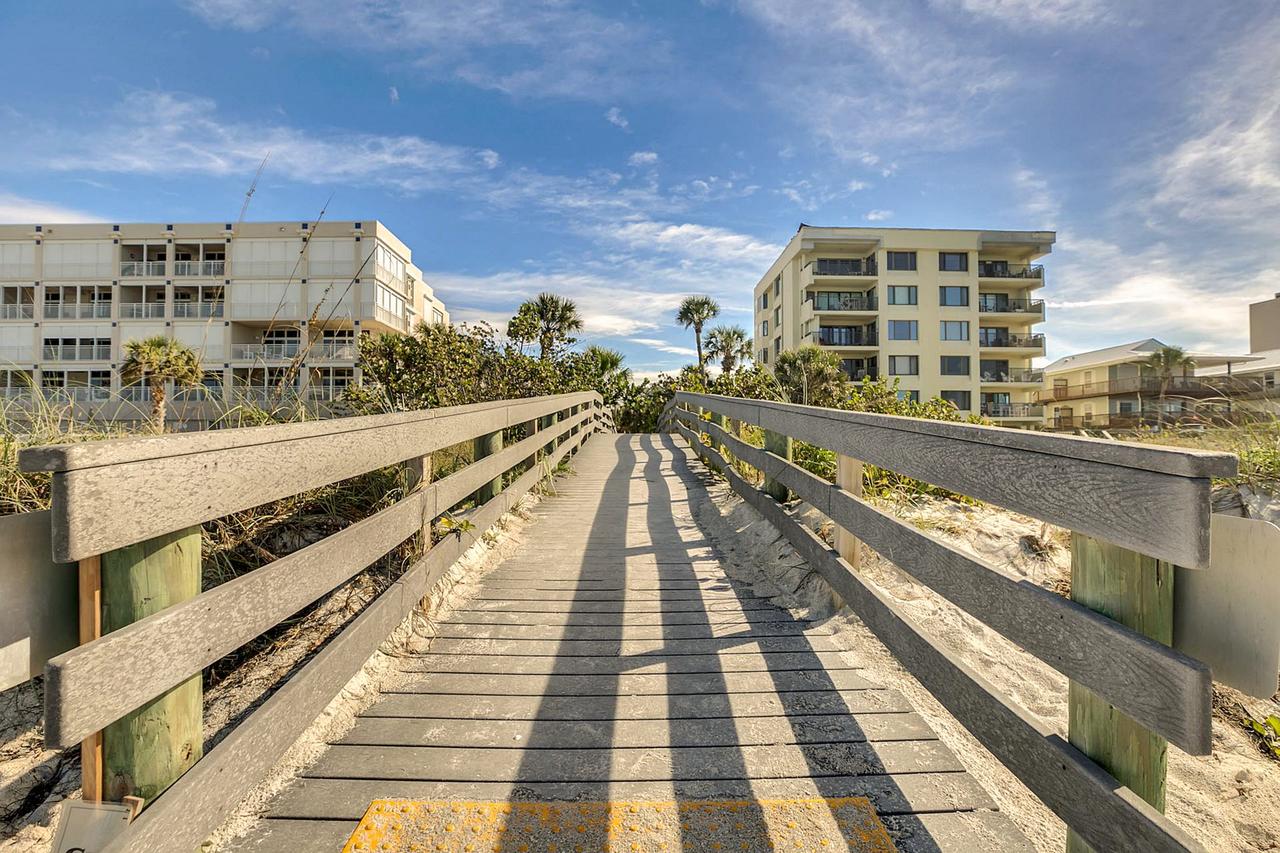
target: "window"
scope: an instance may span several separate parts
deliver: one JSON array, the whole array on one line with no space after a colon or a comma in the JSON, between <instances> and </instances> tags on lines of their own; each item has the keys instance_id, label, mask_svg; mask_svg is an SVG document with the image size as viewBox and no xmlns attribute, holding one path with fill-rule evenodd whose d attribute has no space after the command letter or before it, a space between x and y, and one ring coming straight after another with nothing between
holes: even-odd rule
<instances>
[{"instance_id":1,"label":"window","mask_svg":"<svg viewBox=\"0 0 1280 853\"><path fill-rule=\"evenodd\" d=\"M971 392L967 391L951 391L945 390L940 392L940 397L945 401L950 403L959 410L966 411L970 409L970 400Z\"/></svg>"},{"instance_id":2,"label":"window","mask_svg":"<svg viewBox=\"0 0 1280 853\"><path fill-rule=\"evenodd\" d=\"M939 271L968 272L968 253L946 252L939 252Z\"/></svg>"},{"instance_id":3,"label":"window","mask_svg":"<svg viewBox=\"0 0 1280 853\"><path fill-rule=\"evenodd\" d=\"M774 309L773 319L775 328L780 328L781 324L781 307L779 306Z\"/></svg>"},{"instance_id":4,"label":"window","mask_svg":"<svg viewBox=\"0 0 1280 853\"><path fill-rule=\"evenodd\" d=\"M887 288L888 294L888 304L895 305L917 305L917 286L890 286Z\"/></svg>"},{"instance_id":5,"label":"window","mask_svg":"<svg viewBox=\"0 0 1280 853\"><path fill-rule=\"evenodd\" d=\"M781 353L781 336L774 339L774 343L773 348L775 356Z\"/></svg>"},{"instance_id":6,"label":"window","mask_svg":"<svg viewBox=\"0 0 1280 853\"><path fill-rule=\"evenodd\" d=\"M442 312L437 309L433 309L432 313L433 321L432 319L433 324L438 325L443 324L444 320L444 316Z\"/></svg>"},{"instance_id":7,"label":"window","mask_svg":"<svg viewBox=\"0 0 1280 853\"><path fill-rule=\"evenodd\" d=\"M766 290L760 294L759 305L759 310L768 310L768 291Z\"/></svg>"},{"instance_id":8,"label":"window","mask_svg":"<svg viewBox=\"0 0 1280 853\"><path fill-rule=\"evenodd\" d=\"M774 296L780 296L781 292L782 283L781 274L775 278L773 284Z\"/></svg>"},{"instance_id":9,"label":"window","mask_svg":"<svg viewBox=\"0 0 1280 853\"><path fill-rule=\"evenodd\" d=\"M970 357L966 356L941 356L940 363L940 373L943 375L951 375L968 376L970 372Z\"/></svg>"},{"instance_id":10,"label":"window","mask_svg":"<svg viewBox=\"0 0 1280 853\"><path fill-rule=\"evenodd\" d=\"M761 322L761 332L760 330L761 337L767 337L769 333L769 322L767 318Z\"/></svg>"},{"instance_id":11,"label":"window","mask_svg":"<svg viewBox=\"0 0 1280 853\"><path fill-rule=\"evenodd\" d=\"M767 348L765 348L760 351L760 355L759 359L761 364L769 364L769 352Z\"/></svg>"},{"instance_id":12,"label":"window","mask_svg":"<svg viewBox=\"0 0 1280 853\"><path fill-rule=\"evenodd\" d=\"M919 371L918 362L918 356L889 356L889 362L888 367L889 375L918 375Z\"/></svg>"},{"instance_id":13,"label":"window","mask_svg":"<svg viewBox=\"0 0 1280 853\"><path fill-rule=\"evenodd\" d=\"M920 392L917 390L898 390L896 393L899 400L907 401L913 403L919 403L920 399Z\"/></svg>"},{"instance_id":14,"label":"window","mask_svg":"<svg viewBox=\"0 0 1280 853\"><path fill-rule=\"evenodd\" d=\"M917 257L916 252L890 251L886 253L887 268L890 270L905 271L915 271L917 268Z\"/></svg>"},{"instance_id":15,"label":"window","mask_svg":"<svg viewBox=\"0 0 1280 853\"><path fill-rule=\"evenodd\" d=\"M965 287L944 286L940 288L940 306L969 306L969 288Z\"/></svg>"},{"instance_id":16,"label":"window","mask_svg":"<svg viewBox=\"0 0 1280 853\"><path fill-rule=\"evenodd\" d=\"M918 322L914 320L888 320L888 340L918 340Z\"/></svg>"},{"instance_id":17,"label":"window","mask_svg":"<svg viewBox=\"0 0 1280 853\"><path fill-rule=\"evenodd\" d=\"M970 339L969 330L969 321L945 321L940 321L940 339L944 341L967 341Z\"/></svg>"}]
</instances>

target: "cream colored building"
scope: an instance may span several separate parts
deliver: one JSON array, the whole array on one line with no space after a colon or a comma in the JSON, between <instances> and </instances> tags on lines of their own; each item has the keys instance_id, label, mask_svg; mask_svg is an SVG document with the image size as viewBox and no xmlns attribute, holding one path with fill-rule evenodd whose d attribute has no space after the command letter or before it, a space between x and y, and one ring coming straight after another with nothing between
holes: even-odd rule
<instances>
[{"instance_id":1,"label":"cream colored building","mask_svg":"<svg viewBox=\"0 0 1280 853\"><path fill-rule=\"evenodd\" d=\"M1250 355L1233 359L1225 365L1201 366L1196 371L1197 375L1221 386L1232 401L1233 405L1265 416L1280 417L1280 293L1271 299L1250 305Z\"/></svg>"},{"instance_id":2,"label":"cream colored building","mask_svg":"<svg viewBox=\"0 0 1280 853\"><path fill-rule=\"evenodd\" d=\"M267 400L290 395L323 404L359 378L355 342L359 334L408 331L419 322L446 323L449 315L413 263L410 249L381 222L349 221L170 224L86 224L0 225L0 395L14 401L39 396L69 403L85 415L127 419L145 414L150 392L144 387L122 387L118 371L125 342L156 335L172 337L198 350L206 372L205 386L176 394L174 418L199 426L205 401Z\"/></svg>"},{"instance_id":3,"label":"cream colored building","mask_svg":"<svg viewBox=\"0 0 1280 853\"><path fill-rule=\"evenodd\" d=\"M983 413L997 422L1017 426L1039 425L1043 412L1033 398L1043 379L1032 360L1045 354L1044 335L1034 330L1044 319L1044 301L1034 296L1044 283L1043 268L1032 262L1052 251L1055 232L843 227L823 228L803 225L754 289L754 348L758 362L771 366L781 352L812 344L837 353L851 378L883 376L899 379L902 394L925 400L940 396L966 412Z\"/></svg>"},{"instance_id":4,"label":"cream colored building","mask_svg":"<svg viewBox=\"0 0 1280 853\"><path fill-rule=\"evenodd\" d=\"M1195 365L1177 375L1163 379L1146 363L1152 354L1164 348L1167 344L1152 338L1064 357L1044 368L1045 387L1036 395L1044 406L1045 424L1050 429L1133 429L1158 424L1201 423L1214 420L1230 409L1219 383L1197 377L1197 372L1255 360L1250 356L1234 356L1205 353L1188 353Z\"/></svg>"}]
</instances>

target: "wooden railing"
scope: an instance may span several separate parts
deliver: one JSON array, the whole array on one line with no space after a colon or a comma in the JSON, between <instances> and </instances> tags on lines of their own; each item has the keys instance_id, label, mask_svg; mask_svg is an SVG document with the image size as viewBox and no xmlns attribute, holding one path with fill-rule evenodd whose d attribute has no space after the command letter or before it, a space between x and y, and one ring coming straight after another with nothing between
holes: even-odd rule
<instances>
[{"instance_id":1,"label":"wooden railing","mask_svg":"<svg viewBox=\"0 0 1280 853\"><path fill-rule=\"evenodd\" d=\"M106 852L194 850L262 778L458 557L521 497L596 430L613 428L597 393L586 392L407 413L27 449L19 457L24 471L53 471L52 560L80 564L81 645L49 660L45 668L45 737L48 747L81 745L88 799L132 794L150 802L133 823L106 848ZM477 505L461 517L470 521L436 543L201 759L200 684L201 670L297 613L374 563L473 494ZM211 589L200 591L200 524L210 520L400 463L410 470L416 484L402 499L329 537ZM118 729L147 714L155 732L184 731L191 754L105 779L102 730L120 741L132 731ZM98 637L106 600L115 605L135 583L157 583L146 593L169 605ZM430 453L474 439L475 461L455 473L431 482ZM502 432L516 426L525 437L504 448ZM195 585L184 598L174 587L179 581Z\"/></svg>"},{"instance_id":2,"label":"wooden railing","mask_svg":"<svg viewBox=\"0 0 1280 853\"><path fill-rule=\"evenodd\" d=\"M907 668L951 713L1070 828L1070 850L1188 850L1201 848L1163 814L1166 740L1193 755L1209 754L1211 746L1211 673L1207 665L1172 648L1173 565L1205 569L1209 563L1210 479L1235 475L1234 456L679 392L662 424L683 434L698 454L727 478L732 487L778 529ZM864 462L1072 529L1072 599L1019 579L860 499ZM895 602L856 572L859 540L936 592L1070 679L1069 743L1016 706L908 618ZM794 438L838 453L838 485L821 478L789 461ZM792 492L837 524L837 548L833 550L782 504ZM763 449L740 437L742 423L763 428ZM760 489L734 468L741 462L764 477Z\"/></svg>"}]
</instances>

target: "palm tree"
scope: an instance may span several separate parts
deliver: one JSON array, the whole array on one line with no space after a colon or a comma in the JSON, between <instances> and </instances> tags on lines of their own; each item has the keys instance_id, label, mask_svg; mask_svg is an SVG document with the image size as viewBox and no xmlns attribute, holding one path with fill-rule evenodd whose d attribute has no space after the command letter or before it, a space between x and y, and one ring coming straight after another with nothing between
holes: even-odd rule
<instances>
[{"instance_id":1,"label":"palm tree","mask_svg":"<svg viewBox=\"0 0 1280 853\"><path fill-rule=\"evenodd\" d=\"M508 336L517 341L538 340L540 348L540 358L545 360L552 356L558 346L572 342L571 333L582 329L583 323L573 300L544 291L534 298L523 303L508 326Z\"/></svg>"},{"instance_id":2,"label":"palm tree","mask_svg":"<svg viewBox=\"0 0 1280 853\"><path fill-rule=\"evenodd\" d=\"M778 356L774 366L774 374L783 392L790 402L807 405L832 407L848 394L849 378L842 368L838 355L815 346L803 346L797 349L785 351Z\"/></svg>"},{"instance_id":3,"label":"palm tree","mask_svg":"<svg viewBox=\"0 0 1280 853\"><path fill-rule=\"evenodd\" d=\"M1163 345L1159 349L1152 352L1145 362L1145 366L1159 377L1159 389L1157 419L1157 426L1162 429L1164 424L1165 400L1175 374L1179 372L1184 379L1189 371L1195 369L1196 362L1182 347Z\"/></svg>"},{"instance_id":4,"label":"palm tree","mask_svg":"<svg viewBox=\"0 0 1280 853\"><path fill-rule=\"evenodd\" d=\"M120 367L121 380L126 384L134 384L144 380L149 384L152 407L151 415L154 428L159 432L164 432L166 409L166 382L171 380L177 385L187 387L196 386L202 382L203 374L197 354L189 347L176 340L160 335L124 343L125 356Z\"/></svg>"},{"instance_id":5,"label":"palm tree","mask_svg":"<svg viewBox=\"0 0 1280 853\"><path fill-rule=\"evenodd\" d=\"M720 314L720 307L713 299L707 296L688 296L681 304L676 315L676 320L686 329L692 327L695 333L696 348L698 368L702 373L705 381L705 360L703 349L702 331L707 322Z\"/></svg>"},{"instance_id":6,"label":"palm tree","mask_svg":"<svg viewBox=\"0 0 1280 853\"><path fill-rule=\"evenodd\" d=\"M584 355L593 360L597 369L602 376L614 374L621 370L625 358L622 353L616 350L593 344L584 351Z\"/></svg>"},{"instance_id":7,"label":"palm tree","mask_svg":"<svg viewBox=\"0 0 1280 853\"><path fill-rule=\"evenodd\" d=\"M722 326L713 327L708 333L706 343L708 358L720 359L722 375L730 374L739 362L744 361L750 357L752 344L744 330L738 326Z\"/></svg>"}]
</instances>

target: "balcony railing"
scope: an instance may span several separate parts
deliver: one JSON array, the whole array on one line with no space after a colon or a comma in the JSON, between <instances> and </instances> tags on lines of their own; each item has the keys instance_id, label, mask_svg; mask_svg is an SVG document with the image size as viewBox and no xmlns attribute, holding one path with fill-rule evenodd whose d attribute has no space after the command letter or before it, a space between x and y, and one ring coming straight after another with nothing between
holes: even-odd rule
<instances>
[{"instance_id":1,"label":"balcony railing","mask_svg":"<svg viewBox=\"0 0 1280 853\"><path fill-rule=\"evenodd\" d=\"M380 305L374 305L373 316L375 320L393 328L403 331L407 328L407 324L404 318L384 308Z\"/></svg>"},{"instance_id":2,"label":"balcony railing","mask_svg":"<svg viewBox=\"0 0 1280 853\"><path fill-rule=\"evenodd\" d=\"M322 340L314 350L316 358L334 360L354 360L357 353L357 347L353 341L339 340Z\"/></svg>"},{"instance_id":3,"label":"balcony railing","mask_svg":"<svg viewBox=\"0 0 1280 853\"><path fill-rule=\"evenodd\" d=\"M6 346L0 348L0 364L11 363L26 363L33 361L32 349L28 346Z\"/></svg>"},{"instance_id":4,"label":"balcony railing","mask_svg":"<svg viewBox=\"0 0 1280 853\"><path fill-rule=\"evenodd\" d=\"M981 383L1032 383L1039 384L1043 382L1044 376L1043 370L1035 369L1012 368L998 371L981 371Z\"/></svg>"},{"instance_id":5,"label":"balcony railing","mask_svg":"<svg viewBox=\"0 0 1280 853\"><path fill-rule=\"evenodd\" d=\"M196 261L180 260L175 262L175 276L223 277L225 272L225 261Z\"/></svg>"},{"instance_id":6,"label":"balcony railing","mask_svg":"<svg viewBox=\"0 0 1280 853\"><path fill-rule=\"evenodd\" d=\"M865 296L860 295L839 297L819 292L811 295L808 300L812 305L814 311L819 312L852 311L873 311L878 309L878 300L874 294Z\"/></svg>"},{"instance_id":7,"label":"balcony railing","mask_svg":"<svg viewBox=\"0 0 1280 853\"><path fill-rule=\"evenodd\" d=\"M269 343L235 344L232 347L232 358L236 360L284 360L296 357L300 351L300 342L295 342Z\"/></svg>"},{"instance_id":8,"label":"balcony railing","mask_svg":"<svg viewBox=\"0 0 1280 853\"><path fill-rule=\"evenodd\" d=\"M122 277L165 277L165 261L123 261L121 265L120 273Z\"/></svg>"},{"instance_id":9,"label":"balcony railing","mask_svg":"<svg viewBox=\"0 0 1280 853\"><path fill-rule=\"evenodd\" d=\"M992 418L1004 418L1037 419L1042 418L1044 413L1042 406L1031 403L989 403L982 403L981 412L984 416Z\"/></svg>"},{"instance_id":10,"label":"balcony railing","mask_svg":"<svg viewBox=\"0 0 1280 853\"><path fill-rule=\"evenodd\" d=\"M11 401L26 400L34 399L35 395L34 389L29 386L6 386L0 388L0 399Z\"/></svg>"},{"instance_id":11,"label":"balcony railing","mask_svg":"<svg viewBox=\"0 0 1280 853\"><path fill-rule=\"evenodd\" d=\"M1002 261L988 261L978 260L978 274L980 278L1023 279L1043 279L1043 266L1035 264L1021 264Z\"/></svg>"},{"instance_id":12,"label":"balcony railing","mask_svg":"<svg viewBox=\"0 0 1280 853\"><path fill-rule=\"evenodd\" d=\"M984 334L980 336L980 347L993 348L1018 348L1043 349L1045 340L1044 335L1039 333L1030 334L1004 333L1002 334Z\"/></svg>"},{"instance_id":13,"label":"balcony railing","mask_svg":"<svg viewBox=\"0 0 1280 853\"><path fill-rule=\"evenodd\" d=\"M812 342L821 346L842 347L878 346L878 336L875 331L865 332L859 330L828 327L809 333L809 338Z\"/></svg>"},{"instance_id":14,"label":"balcony railing","mask_svg":"<svg viewBox=\"0 0 1280 853\"><path fill-rule=\"evenodd\" d=\"M142 303L119 303L119 318L124 319L157 319L165 317L165 302L144 302Z\"/></svg>"},{"instance_id":15,"label":"balcony railing","mask_svg":"<svg viewBox=\"0 0 1280 853\"><path fill-rule=\"evenodd\" d=\"M877 274L877 268L874 258L858 259L820 259L813 261L813 276L872 276Z\"/></svg>"},{"instance_id":16,"label":"balcony railing","mask_svg":"<svg viewBox=\"0 0 1280 853\"><path fill-rule=\"evenodd\" d=\"M230 391L229 397L235 402L248 403L257 405L283 403L289 403L295 401L298 395L297 389L291 386L276 386L236 385Z\"/></svg>"},{"instance_id":17,"label":"balcony railing","mask_svg":"<svg viewBox=\"0 0 1280 853\"><path fill-rule=\"evenodd\" d=\"M34 313L34 306L30 304L4 304L0 306L0 320L14 320L33 319Z\"/></svg>"},{"instance_id":18,"label":"balcony railing","mask_svg":"<svg viewBox=\"0 0 1280 853\"><path fill-rule=\"evenodd\" d=\"M105 361L110 360L111 345L45 345L41 348L44 360L59 361Z\"/></svg>"},{"instance_id":19,"label":"balcony railing","mask_svg":"<svg viewBox=\"0 0 1280 853\"><path fill-rule=\"evenodd\" d=\"M996 299L988 298L986 294L979 297L978 308L980 313L1026 313L1043 315L1045 308L1044 300L1020 298Z\"/></svg>"},{"instance_id":20,"label":"balcony railing","mask_svg":"<svg viewBox=\"0 0 1280 853\"><path fill-rule=\"evenodd\" d=\"M182 388L175 390L173 397L176 401L191 402L199 402L222 399L223 393L222 386L201 385L192 387Z\"/></svg>"},{"instance_id":21,"label":"balcony railing","mask_svg":"<svg viewBox=\"0 0 1280 853\"><path fill-rule=\"evenodd\" d=\"M1164 380L1156 376L1141 376L1072 385L1058 385L1038 392L1038 399L1045 401L1058 401L1092 397L1128 394L1182 396L1199 398L1249 393L1251 389L1256 391L1261 382L1251 382L1233 377L1170 377Z\"/></svg>"},{"instance_id":22,"label":"balcony railing","mask_svg":"<svg viewBox=\"0 0 1280 853\"><path fill-rule=\"evenodd\" d=\"M314 401L330 402L340 398L348 386L347 385L327 384L314 384L309 386L306 390L307 399Z\"/></svg>"},{"instance_id":23,"label":"balcony railing","mask_svg":"<svg viewBox=\"0 0 1280 853\"><path fill-rule=\"evenodd\" d=\"M175 301L173 305L173 318L220 318L224 316L224 303L220 301Z\"/></svg>"},{"instance_id":24,"label":"balcony railing","mask_svg":"<svg viewBox=\"0 0 1280 853\"><path fill-rule=\"evenodd\" d=\"M108 319L111 315L111 303L107 301L102 302L80 303L66 303L48 302L44 304L43 315L45 319Z\"/></svg>"}]
</instances>

